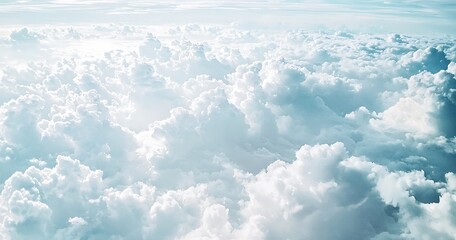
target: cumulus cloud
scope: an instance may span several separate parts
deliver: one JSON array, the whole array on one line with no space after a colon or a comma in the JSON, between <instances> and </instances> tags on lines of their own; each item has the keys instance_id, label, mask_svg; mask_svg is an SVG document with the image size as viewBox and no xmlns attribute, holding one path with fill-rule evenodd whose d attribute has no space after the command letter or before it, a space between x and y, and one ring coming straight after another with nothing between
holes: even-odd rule
<instances>
[{"instance_id":1,"label":"cumulus cloud","mask_svg":"<svg viewBox=\"0 0 456 240\"><path fill-rule=\"evenodd\" d=\"M455 225L456 189L455 163L456 129L453 120L456 115L456 71L454 39L336 32L240 30L236 25L225 27L192 24L166 27L126 26L112 24L92 27L53 27L5 29L1 46L7 57L0 60L0 238L7 239L383 239L456 239ZM42 60L41 53L48 53L49 57ZM96 45L101 36L106 42Z\"/></svg>"}]
</instances>

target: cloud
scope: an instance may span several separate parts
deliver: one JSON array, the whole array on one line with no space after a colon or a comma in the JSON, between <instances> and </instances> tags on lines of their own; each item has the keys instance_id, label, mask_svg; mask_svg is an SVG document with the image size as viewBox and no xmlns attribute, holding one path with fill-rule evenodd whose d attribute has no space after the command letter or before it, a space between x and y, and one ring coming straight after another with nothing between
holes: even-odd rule
<instances>
[{"instance_id":1,"label":"cloud","mask_svg":"<svg viewBox=\"0 0 456 240\"><path fill-rule=\"evenodd\" d=\"M403 35L372 35L353 32L323 32L262 30L248 31L235 24L225 27L192 24L176 26L126 26L113 24L88 27L51 27L6 29L1 46L7 55L0 62L0 238L5 239L270 239L452 239L456 237L454 218L456 192L455 161L456 132L452 119L456 112L454 42L451 37L438 39ZM90 46L100 36L104 39L98 50Z\"/></svg>"},{"instance_id":2,"label":"cloud","mask_svg":"<svg viewBox=\"0 0 456 240\"><path fill-rule=\"evenodd\" d=\"M10 38L13 43L31 43L38 42L43 36L39 34L34 32L30 32L27 28L22 28L22 29L18 31L14 31L10 34Z\"/></svg>"}]
</instances>

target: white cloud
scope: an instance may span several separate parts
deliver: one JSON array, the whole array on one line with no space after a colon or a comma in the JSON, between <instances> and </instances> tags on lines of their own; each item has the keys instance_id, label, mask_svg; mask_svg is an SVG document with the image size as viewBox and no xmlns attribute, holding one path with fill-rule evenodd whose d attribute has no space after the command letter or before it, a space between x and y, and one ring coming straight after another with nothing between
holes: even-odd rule
<instances>
[{"instance_id":1,"label":"white cloud","mask_svg":"<svg viewBox=\"0 0 456 240\"><path fill-rule=\"evenodd\" d=\"M452 239L456 237L454 220L456 168L454 161L456 134L453 120L456 115L454 45L451 37L439 39L401 35L370 35L352 32L317 32L264 30L246 31L235 24L225 27L190 24L178 26L127 26L113 25L71 27L3 28L0 46L6 55L0 62L0 239L146 239L150 238L197 239ZM94 40L100 36L107 42L99 40L97 49L93 49Z\"/></svg>"}]
</instances>

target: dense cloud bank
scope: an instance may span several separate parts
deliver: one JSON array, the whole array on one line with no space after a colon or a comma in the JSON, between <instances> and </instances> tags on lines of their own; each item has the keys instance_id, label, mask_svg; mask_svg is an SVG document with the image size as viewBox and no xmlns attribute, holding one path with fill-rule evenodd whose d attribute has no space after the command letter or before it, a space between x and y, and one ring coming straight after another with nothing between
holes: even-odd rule
<instances>
[{"instance_id":1,"label":"dense cloud bank","mask_svg":"<svg viewBox=\"0 0 456 240\"><path fill-rule=\"evenodd\" d=\"M0 41L0 138L0 239L456 239L456 233L456 90L456 39L387 35L368 35L343 32L312 32L296 31L278 32L244 31L214 26L188 25L158 28L108 25L82 28L3 29Z\"/></svg>"}]
</instances>

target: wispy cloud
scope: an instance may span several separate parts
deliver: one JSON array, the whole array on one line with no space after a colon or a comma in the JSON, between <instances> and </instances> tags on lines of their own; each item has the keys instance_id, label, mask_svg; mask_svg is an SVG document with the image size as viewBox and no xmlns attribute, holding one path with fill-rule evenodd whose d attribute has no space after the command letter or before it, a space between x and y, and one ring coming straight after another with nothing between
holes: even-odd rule
<instances>
[{"instance_id":1,"label":"wispy cloud","mask_svg":"<svg viewBox=\"0 0 456 240\"><path fill-rule=\"evenodd\" d=\"M128 2L112 0L76 1L66 0L44 1L10 1L0 3L1 21L8 24L18 23L56 22L75 23L79 21L88 22L99 22L120 21L126 23L154 24L195 22L204 23L221 23L240 22L262 24L269 24L275 27L305 27L326 26L331 28L343 26L380 32L402 32L429 33L433 32L454 34L453 26L456 21L456 4L452 1L429 1L425 2L408 0L408 1L301 1L203 1L143 1L137 0ZM72 15L81 15L79 19Z\"/></svg>"}]
</instances>

